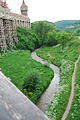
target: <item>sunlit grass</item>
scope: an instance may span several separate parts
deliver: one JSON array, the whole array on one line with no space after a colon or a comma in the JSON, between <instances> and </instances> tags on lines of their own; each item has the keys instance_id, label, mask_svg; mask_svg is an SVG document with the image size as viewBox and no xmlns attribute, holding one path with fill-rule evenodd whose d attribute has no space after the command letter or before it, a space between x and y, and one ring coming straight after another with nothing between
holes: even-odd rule
<instances>
[{"instance_id":1,"label":"sunlit grass","mask_svg":"<svg viewBox=\"0 0 80 120\"><path fill-rule=\"evenodd\" d=\"M60 45L55 46L51 47L47 47L39 49L37 52L38 55L43 58L56 65L59 66L61 75L60 78L61 76L60 83L60 89L58 93L52 101L50 105L49 106L48 111L45 113L53 120L60 120L65 110L66 106L68 102L69 97L71 88L72 75L74 68L74 63L78 57L80 53L80 39L75 39L77 40L74 40L68 43L66 47L62 50Z\"/></svg>"},{"instance_id":2,"label":"sunlit grass","mask_svg":"<svg viewBox=\"0 0 80 120\"><path fill-rule=\"evenodd\" d=\"M14 84L21 90L22 90L22 87L25 77L27 77L28 74L32 72L36 72L39 73L40 80L38 90L33 93L29 98L34 102L38 101L37 100L43 92L47 87L49 84L51 80L53 75L53 71L50 68L46 67L43 65L33 60L32 61L31 54L29 51L13 51L15 52L10 52L5 54L2 56L0 56L0 68L1 68L3 73L8 77L9 77Z\"/></svg>"},{"instance_id":3,"label":"sunlit grass","mask_svg":"<svg viewBox=\"0 0 80 120\"><path fill-rule=\"evenodd\" d=\"M67 119L68 120L80 120L80 61L77 66L78 68L76 74L75 87L75 95L71 109L69 113L69 115Z\"/></svg>"}]
</instances>

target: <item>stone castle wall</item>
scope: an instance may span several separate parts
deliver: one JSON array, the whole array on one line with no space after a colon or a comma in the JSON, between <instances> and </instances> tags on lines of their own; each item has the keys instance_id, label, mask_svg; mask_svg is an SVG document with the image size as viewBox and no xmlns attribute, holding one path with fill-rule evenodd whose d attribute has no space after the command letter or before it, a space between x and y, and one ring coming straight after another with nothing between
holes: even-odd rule
<instances>
[{"instance_id":1,"label":"stone castle wall","mask_svg":"<svg viewBox=\"0 0 80 120\"><path fill-rule=\"evenodd\" d=\"M29 28L31 27L30 22L30 18L27 16L21 15L14 13L10 13L11 18L14 19L14 20L16 27L20 27Z\"/></svg>"},{"instance_id":2,"label":"stone castle wall","mask_svg":"<svg viewBox=\"0 0 80 120\"><path fill-rule=\"evenodd\" d=\"M17 42L16 28L15 23L14 25L14 20L7 19L1 18L0 19L0 51L4 51L9 47L13 47L15 43L16 42Z\"/></svg>"},{"instance_id":3,"label":"stone castle wall","mask_svg":"<svg viewBox=\"0 0 80 120\"><path fill-rule=\"evenodd\" d=\"M0 0L0 2L3 4L0 4L0 51L4 51L5 50L9 47L13 47L17 41L16 28L17 27L21 27L30 28L31 24L30 26L30 21L29 17L22 14L22 15L10 12L10 10L7 6L6 2L1 2L4 0ZM24 12L24 7L26 6L23 0L22 8ZM27 10L26 11L27 13Z\"/></svg>"}]
</instances>

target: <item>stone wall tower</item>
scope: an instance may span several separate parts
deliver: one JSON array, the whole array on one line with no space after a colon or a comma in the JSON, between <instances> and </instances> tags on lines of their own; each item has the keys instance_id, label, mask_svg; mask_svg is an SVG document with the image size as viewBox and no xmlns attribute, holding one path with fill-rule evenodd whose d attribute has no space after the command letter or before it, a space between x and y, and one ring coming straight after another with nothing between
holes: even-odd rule
<instances>
[{"instance_id":1,"label":"stone wall tower","mask_svg":"<svg viewBox=\"0 0 80 120\"><path fill-rule=\"evenodd\" d=\"M23 0L22 4L20 8L22 16L23 15L28 16L28 6L26 5L24 0Z\"/></svg>"}]
</instances>

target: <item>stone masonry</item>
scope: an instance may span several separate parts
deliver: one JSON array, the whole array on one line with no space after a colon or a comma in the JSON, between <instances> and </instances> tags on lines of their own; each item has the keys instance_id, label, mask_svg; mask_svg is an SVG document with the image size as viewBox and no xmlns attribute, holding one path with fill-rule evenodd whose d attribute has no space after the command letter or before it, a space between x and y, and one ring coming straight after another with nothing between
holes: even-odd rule
<instances>
[{"instance_id":1,"label":"stone masonry","mask_svg":"<svg viewBox=\"0 0 80 120\"><path fill-rule=\"evenodd\" d=\"M2 50L3 51L6 47L6 42L4 32L3 19L0 19L0 50Z\"/></svg>"},{"instance_id":2,"label":"stone masonry","mask_svg":"<svg viewBox=\"0 0 80 120\"><path fill-rule=\"evenodd\" d=\"M0 18L0 51L4 51L9 47L15 46L14 45L14 43L17 42L16 28L13 20Z\"/></svg>"},{"instance_id":3,"label":"stone masonry","mask_svg":"<svg viewBox=\"0 0 80 120\"><path fill-rule=\"evenodd\" d=\"M28 11L28 7L25 3L24 0L23 1L20 9L21 11L21 15L19 14L14 13L10 12L10 10L7 5L6 0L3 2L3 0L0 0L0 51L4 51L8 48L13 47L17 41L16 28L17 27L21 27L30 28L30 20L27 13Z\"/></svg>"}]
</instances>

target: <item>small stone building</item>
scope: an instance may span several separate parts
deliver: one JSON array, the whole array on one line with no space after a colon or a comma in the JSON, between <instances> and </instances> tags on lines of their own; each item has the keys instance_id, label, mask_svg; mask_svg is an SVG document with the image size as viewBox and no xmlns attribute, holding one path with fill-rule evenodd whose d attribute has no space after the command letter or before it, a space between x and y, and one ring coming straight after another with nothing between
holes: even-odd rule
<instances>
[{"instance_id":1,"label":"small stone building","mask_svg":"<svg viewBox=\"0 0 80 120\"><path fill-rule=\"evenodd\" d=\"M30 20L28 16L28 8L24 1L25 0L23 0L20 10L21 8L21 15L19 14L14 13L10 12L10 10L7 5L6 0L3 2L3 0L0 0L0 51L4 51L9 47L13 47L17 41L16 28L17 27L19 26L20 27L30 28Z\"/></svg>"}]
</instances>

